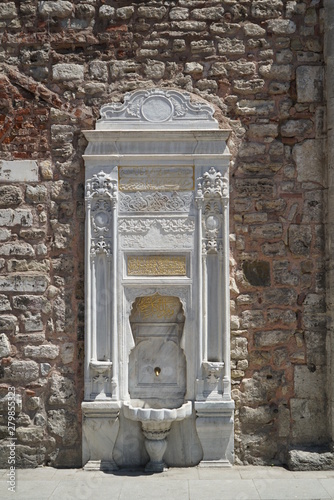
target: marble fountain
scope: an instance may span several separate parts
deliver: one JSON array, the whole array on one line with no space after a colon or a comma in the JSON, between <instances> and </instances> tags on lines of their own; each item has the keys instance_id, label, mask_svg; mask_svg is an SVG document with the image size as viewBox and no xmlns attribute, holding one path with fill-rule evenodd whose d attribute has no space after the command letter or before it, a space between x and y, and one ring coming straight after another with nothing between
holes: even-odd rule
<instances>
[{"instance_id":1,"label":"marble fountain","mask_svg":"<svg viewBox=\"0 0 334 500\"><path fill-rule=\"evenodd\" d=\"M86 174L85 198L86 202L86 261L85 395L82 403L83 425L83 466L87 470L145 467L147 471L160 472L166 467L213 466L230 467L233 463L234 404L231 398L229 308L229 233L228 226L229 188L228 179L229 153L226 142L230 131L220 129L212 107L203 101L193 102L189 94L173 90L149 89L126 94L122 104L109 104L102 107L96 130L84 131L88 144L84 157Z\"/></svg>"}]
</instances>

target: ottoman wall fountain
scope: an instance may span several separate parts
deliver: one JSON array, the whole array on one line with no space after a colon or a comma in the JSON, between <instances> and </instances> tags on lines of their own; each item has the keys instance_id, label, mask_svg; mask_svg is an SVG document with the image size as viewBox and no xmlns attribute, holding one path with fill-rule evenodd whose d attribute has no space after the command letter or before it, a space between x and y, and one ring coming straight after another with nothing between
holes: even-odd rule
<instances>
[{"instance_id":1,"label":"ottoman wall fountain","mask_svg":"<svg viewBox=\"0 0 334 500\"><path fill-rule=\"evenodd\" d=\"M231 398L230 366L229 297L228 169L229 154L226 142L230 131L220 129L209 104L191 101L189 94L171 90L150 89L126 94L123 103L103 106L95 131L84 131L88 144L84 157L86 170L86 325L85 348L85 396L82 404L83 422L83 466L89 470L147 466L145 470L160 471L167 466L230 466L233 462L233 420L234 404Z\"/></svg>"}]
</instances>

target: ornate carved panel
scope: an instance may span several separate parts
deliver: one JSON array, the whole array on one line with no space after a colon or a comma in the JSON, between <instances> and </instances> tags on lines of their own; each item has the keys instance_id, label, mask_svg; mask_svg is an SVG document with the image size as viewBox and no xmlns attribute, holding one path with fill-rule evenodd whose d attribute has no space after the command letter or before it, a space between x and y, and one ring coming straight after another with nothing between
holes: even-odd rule
<instances>
[{"instance_id":1,"label":"ornate carved panel","mask_svg":"<svg viewBox=\"0 0 334 500\"><path fill-rule=\"evenodd\" d=\"M162 192L156 192L148 194L138 192L131 194L120 193L120 212L188 212L192 202L193 197L193 193L180 193L174 192L170 193Z\"/></svg>"}]
</instances>

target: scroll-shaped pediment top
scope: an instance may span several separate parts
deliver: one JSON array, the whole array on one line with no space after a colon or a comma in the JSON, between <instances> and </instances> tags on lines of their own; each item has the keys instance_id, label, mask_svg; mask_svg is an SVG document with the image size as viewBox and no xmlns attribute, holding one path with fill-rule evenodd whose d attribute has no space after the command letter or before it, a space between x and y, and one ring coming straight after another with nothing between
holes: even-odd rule
<instances>
[{"instance_id":1,"label":"scroll-shaped pediment top","mask_svg":"<svg viewBox=\"0 0 334 500\"><path fill-rule=\"evenodd\" d=\"M132 93L125 94L123 104L113 103L105 105L101 108L101 119L97 120L96 130L123 129L174 129L218 129L218 122L213 118L214 110L210 105L199 102L191 102L189 93L172 90L150 89L148 90L139 90Z\"/></svg>"}]
</instances>

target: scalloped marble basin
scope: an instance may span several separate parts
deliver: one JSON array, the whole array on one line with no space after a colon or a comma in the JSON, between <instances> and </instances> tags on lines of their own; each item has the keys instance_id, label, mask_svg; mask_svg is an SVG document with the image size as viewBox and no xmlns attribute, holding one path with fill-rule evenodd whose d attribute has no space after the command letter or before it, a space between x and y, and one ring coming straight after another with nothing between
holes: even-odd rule
<instances>
[{"instance_id":1,"label":"scalloped marble basin","mask_svg":"<svg viewBox=\"0 0 334 500\"><path fill-rule=\"evenodd\" d=\"M170 422L182 420L187 417L191 415L192 411L192 403L190 402L184 403L181 407L169 409L167 408L151 408L133 407L130 403L126 402L124 404L124 414L128 419L137 421L146 422Z\"/></svg>"},{"instance_id":2,"label":"scalloped marble basin","mask_svg":"<svg viewBox=\"0 0 334 500\"><path fill-rule=\"evenodd\" d=\"M173 422L182 420L190 416L192 412L192 402L187 402L177 408L145 408L132 406L129 402L124 402L124 414L126 418L135 421L140 421L142 425L142 430L145 437L145 446L150 458L150 460L144 469L147 471L161 472L167 468L163 460L163 456L167 447L167 443L166 439L170 431Z\"/></svg>"}]
</instances>

